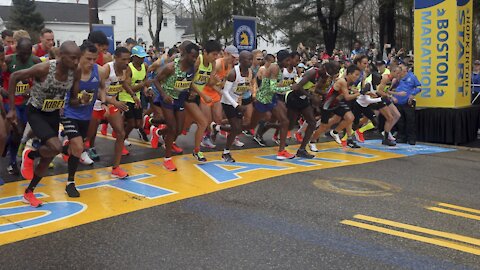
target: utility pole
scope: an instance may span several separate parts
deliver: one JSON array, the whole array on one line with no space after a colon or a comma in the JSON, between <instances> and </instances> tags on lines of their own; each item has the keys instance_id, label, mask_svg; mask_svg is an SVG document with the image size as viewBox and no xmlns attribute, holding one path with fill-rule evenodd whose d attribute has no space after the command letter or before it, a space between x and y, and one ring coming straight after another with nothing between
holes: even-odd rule
<instances>
[{"instance_id":1,"label":"utility pole","mask_svg":"<svg viewBox=\"0 0 480 270\"><path fill-rule=\"evenodd\" d=\"M90 33L92 30L92 26L93 24L97 24L99 23L98 12L98 0L90 0L88 1L89 15L89 27Z\"/></svg>"},{"instance_id":2,"label":"utility pole","mask_svg":"<svg viewBox=\"0 0 480 270\"><path fill-rule=\"evenodd\" d=\"M134 40L137 41L137 20L136 16L137 12L137 0L134 0Z\"/></svg>"}]
</instances>

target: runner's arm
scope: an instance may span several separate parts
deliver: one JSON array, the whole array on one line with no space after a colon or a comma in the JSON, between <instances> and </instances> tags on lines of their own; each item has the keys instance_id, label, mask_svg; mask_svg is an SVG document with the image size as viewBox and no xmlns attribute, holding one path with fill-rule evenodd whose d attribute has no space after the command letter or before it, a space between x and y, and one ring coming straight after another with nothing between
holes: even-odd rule
<instances>
[{"instance_id":1,"label":"runner's arm","mask_svg":"<svg viewBox=\"0 0 480 270\"><path fill-rule=\"evenodd\" d=\"M236 79L236 74L234 69L232 69L227 76L227 79L223 88L223 95L234 108L235 106L235 108L239 106L238 102L230 95L230 92L233 87L233 84Z\"/></svg>"},{"instance_id":2,"label":"runner's arm","mask_svg":"<svg viewBox=\"0 0 480 270\"><path fill-rule=\"evenodd\" d=\"M74 79L73 84L70 95L70 104L73 106L77 106L81 104L82 102L83 101L79 98L78 98L80 91L80 85L81 73L82 75L81 69L76 69L74 75Z\"/></svg>"},{"instance_id":3,"label":"runner's arm","mask_svg":"<svg viewBox=\"0 0 480 270\"><path fill-rule=\"evenodd\" d=\"M359 91L354 94L350 94L349 91L348 86L345 80L338 80L335 84L334 89L340 88L340 90L339 91L346 101L354 100L356 98L360 95Z\"/></svg>"},{"instance_id":4,"label":"runner's arm","mask_svg":"<svg viewBox=\"0 0 480 270\"><path fill-rule=\"evenodd\" d=\"M168 96L163 90L162 83L164 83L168 77L173 75L174 73L174 65L173 63L168 63L164 68L163 67L153 81L155 86L159 92L162 97L164 98Z\"/></svg>"},{"instance_id":5,"label":"runner's arm","mask_svg":"<svg viewBox=\"0 0 480 270\"><path fill-rule=\"evenodd\" d=\"M99 89L98 98L101 102L102 103L102 107L107 105L106 90L105 80L108 75L106 68L102 67L99 66L98 70L99 72L100 82Z\"/></svg>"},{"instance_id":6,"label":"runner's arm","mask_svg":"<svg viewBox=\"0 0 480 270\"><path fill-rule=\"evenodd\" d=\"M133 97L136 96L135 93L134 88L133 90L131 84L132 76L132 72L130 68L127 68L125 74L125 80L124 80L122 85L125 91Z\"/></svg>"},{"instance_id":7,"label":"runner's arm","mask_svg":"<svg viewBox=\"0 0 480 270\"><path fill-rule=\"evenodd\" d=\"M278 93L284 93L292 88L290 87L292 86L279 86L277 80L278 75L280 71L280 69L278 65L273 65L273 64L269 67L270 73L270 77L269 75L270 82L270 86L273 92Z\"/></svg>"},{"instance_id":8,"label":"runner's arm","mask_svg":"<svg viewBox=\"0 0 480 270\"><path fill-rule=\"evenodd\" d=\"M42 63L42 60L38 57L34 55L33 54L32 59L33 63L36 64Z\"/></svg>"},{"instance_id":9,"label":"runner's arm","mask_svg":"<svg viewBox=\"0 0 480 270\"><path fill-rule=\"evenodd\" d=\"M23 80L34 78L42 78L47 76L49 71L50 65L47 61L46 63L41 63L33 66L27 69L17 71L11 74L9 82L8 93L9 94L10 108L15 108L15 92L17 83ZM14 109L9 111L15 111Z\"/></svg>"}]
</instances>

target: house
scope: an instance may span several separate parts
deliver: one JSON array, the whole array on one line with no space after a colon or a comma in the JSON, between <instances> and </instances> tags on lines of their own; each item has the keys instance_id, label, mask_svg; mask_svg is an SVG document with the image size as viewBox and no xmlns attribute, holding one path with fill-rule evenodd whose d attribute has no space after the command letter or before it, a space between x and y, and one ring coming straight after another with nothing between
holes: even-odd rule
<instances>
[{"instance_id":1,"label":"house","mask_svg":"<svg viewBox=\"0 0 480 270\"><path fill-rule=\"evenodd\" d=\"M147 46L153 43L148 30L148 18L143 1L137 1L136 15L135 16L134 0L99 0L99 9L98 14L101 23L115 26L114 27L115 44L123 43L129 37L134 37L136 23L137 40L145 42ZM89 32L88 13L88 5L84 4L36 1L37 11L43 15L45 23L45 27L53 30L57 44L67 40L72 40L80 44L87 38ZM160 40L161 46L171 47L178 42L183 40L182 37L187 31L191 31L190 35L193 35L193 27L184 23L192 23L191 19L186 19L176 16L176 11L174 7L168 4L164 3L164 18L160 35ZM12 6L0 6L0 30L3 30L2 25L8 22ZM152 27L154 28L156 24L155 11L152 20Z\"/></svg>"}]
</instances>

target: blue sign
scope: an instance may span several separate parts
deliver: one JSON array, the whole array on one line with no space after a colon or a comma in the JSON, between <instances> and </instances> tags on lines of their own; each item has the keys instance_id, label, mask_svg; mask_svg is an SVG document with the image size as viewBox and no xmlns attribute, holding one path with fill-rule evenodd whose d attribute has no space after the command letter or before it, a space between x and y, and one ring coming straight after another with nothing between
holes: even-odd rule
<instances>
[{"instance_id":1,"label":"blue sign","mask_svg":"<svg viewBox=\"0 0 480 270\"><path fill-rule=\"evenodd\" d=\"M113 25L105 25L95 24L93 25L92 26L92 31L100 31L104 33L105 33L109 42L109 47L108 51L112 54L114 54L115 48L114 30Z\"/></svg>"},{"instance_id":2,"label":"blue sign","mask_svg":"<svg viewBox=\"0 0 480 270\"><path fill-rule=\"evenodd\" d=\"M251 51L255 49L257 45L256 42L257 33L256 32L256 17L233 16L234 36L234 46L238 48L239 51L246 50Z\"/></svg>"}]
</instances>

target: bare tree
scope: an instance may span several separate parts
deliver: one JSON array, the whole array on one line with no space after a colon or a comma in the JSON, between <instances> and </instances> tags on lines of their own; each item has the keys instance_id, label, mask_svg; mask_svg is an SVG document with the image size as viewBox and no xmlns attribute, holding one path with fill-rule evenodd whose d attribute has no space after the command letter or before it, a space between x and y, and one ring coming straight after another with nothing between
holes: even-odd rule
<instances>
[{"instance_id":1,"label":"bare tree","mask_svg":"<svg viewBox=\"0 0 480 270\"><path fill-rule=\"evenodd\" d=\"M144 5L146 14L148 18L148 31L153 42L153 44L158 50L160 42L160 32L162 28L162 24L164 19L164 14L163 10L164 6L164 0L143 0ZM154 26L152 20L155 19L156 24ZM155 29L152 28L155 26Z\"/></svg>"}]
</instances>

